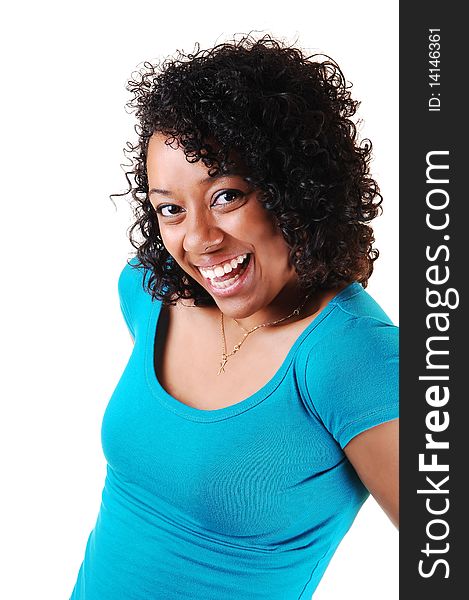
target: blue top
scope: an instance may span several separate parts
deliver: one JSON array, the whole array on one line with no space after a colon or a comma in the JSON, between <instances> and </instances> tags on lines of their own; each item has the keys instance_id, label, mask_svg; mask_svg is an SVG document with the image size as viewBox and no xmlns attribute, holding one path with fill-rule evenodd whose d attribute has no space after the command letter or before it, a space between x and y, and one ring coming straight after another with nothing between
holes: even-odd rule
<instances>
[{"instance_id":1,"label":"blue top","mask_svg":"<svg viewBox=\"0 0 469 600\"><path fill-rule=\"evenodd\" d=\"M289 600L310 599L332 556L368 495L342 449L359 432L398 417L398 329L357 281L345 287L299 335L274 377L255 393L237 404L215 410L200 410L182 403L165 391L156 377L154 366L154 345L161 305L142 288L142 272L126 264L118 280L122 311L135 343L127 365L105 411L102 426L102 444L108 465L99 515L88 542L71 600Z\"/></svg>"}]
</instances>

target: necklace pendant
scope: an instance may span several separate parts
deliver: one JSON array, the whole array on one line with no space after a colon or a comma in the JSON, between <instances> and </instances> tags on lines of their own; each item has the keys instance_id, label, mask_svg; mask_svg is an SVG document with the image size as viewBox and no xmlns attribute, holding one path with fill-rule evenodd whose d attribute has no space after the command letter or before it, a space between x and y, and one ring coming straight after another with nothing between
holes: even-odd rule
<instances>
[{"instance_id":1,"label":"necklace pendant","mask_svg":"<svg viewBox=\"0 0 469 600\"><path fill-rule=\"evenodd\" d=\"M227 362L227 360L226 355L223 355L223 357L220 363L220 367L217 373L217 375L221 375L220 374L225 372L225 368L224 368Z\"/></svg>"}]
</instances>

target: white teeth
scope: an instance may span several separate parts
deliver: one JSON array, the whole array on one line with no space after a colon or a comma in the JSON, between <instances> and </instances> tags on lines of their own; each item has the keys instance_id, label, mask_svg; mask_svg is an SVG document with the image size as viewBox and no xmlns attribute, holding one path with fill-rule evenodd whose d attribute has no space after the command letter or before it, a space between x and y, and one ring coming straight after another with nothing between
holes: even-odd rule
<instances>
[{"instance_id":1,"label":"white teeth","mask_svg":"<svg viewBox=\"0 0 469 600\"><path fill-rule=\"evenodd\" d=\"M211 284L214 287L221 289L226 288L233 284L240 276L241 275L237 274L234 277L224 281L220 282L216 282L212 281Z\"/></svg>"},{"instance_id":2,"label":"white teeth","mask_svg":"<svg viewBox=\"0 0 469 600\"><path fill-rule=\"evenodd\" d=\"M212 280L217 277L221 277L224 275L229 273L245 260L248 254L243 254L241 255L211 269L209 268L206 269L200 268L199 269L202 275L206 278Z\"/></svg>"}]
</instances>

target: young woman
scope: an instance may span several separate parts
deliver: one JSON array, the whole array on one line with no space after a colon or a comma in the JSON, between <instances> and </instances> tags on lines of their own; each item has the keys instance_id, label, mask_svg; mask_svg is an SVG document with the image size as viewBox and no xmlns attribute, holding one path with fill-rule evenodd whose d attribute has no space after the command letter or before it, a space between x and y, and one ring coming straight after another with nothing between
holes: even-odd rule
<instances>
[{"instance_id":1,"label":"young woman","mask_svg":"<svg viewBox=\"0 0 469 600\"><path fill-rule=\"evenodd\" d=\"M398 330L365 289L378 254L369 222L378 214L381 198L377 184L369 175L370 144L359 144L352 119L356 108L339 67L329 59L310 57L267 36L257 40L249 37L150 66L129 83L138 122L138 143L129 146L132 167L127 175L136 215L129 235L137 254L120 273L119 290L123 313L134 342L132 355L110 401L103 420L102 441L108 465L100 512L72 595L72 600L161 599L225 600L232 599L310 599L335 550L370 492L397 526L398 517Z\"/></svg>"}]
</instances>

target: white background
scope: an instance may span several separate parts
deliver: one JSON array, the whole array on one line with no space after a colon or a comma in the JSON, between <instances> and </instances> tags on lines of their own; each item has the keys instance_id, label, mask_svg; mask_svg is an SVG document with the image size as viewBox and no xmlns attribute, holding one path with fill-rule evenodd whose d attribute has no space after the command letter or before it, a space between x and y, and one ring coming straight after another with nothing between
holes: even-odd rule
<instances>
[{"instance_id":1,"label":"white background","mask_svg":"<svg viewBox=\"0 0 469 600\"><path fill-rule=\"evenodd\" d=\"M131 351L131 342L120 313L117 294L117 278L131 249L125 233L132 216L124 199L114 207L107 195L124 189L122 146L133 135L133 120L125 111L127 78L140 62L171 54L177 49L192 50L196 41L206 48L235 34L258 30L333 56L353 84L354 96L361 100L362 136L370 136L374 145L373 172L384 194L384 215L376 221L375 230L380 256L368 289L397 324L398 320L398 153L398 3L369 1L317 3L310 1L221 3L88 1L78 3L36 2L10 3L3 15L1 42L1 167L2 344L1 409L2 502L0 528L3 560L0 597L10 600L67 600L72 590L88 538L97 516L106 467L100 445L101 417ZM398 597L398 533L372 498L368 500L336 553L313 599L394 600Z\"/></svg>"}]
</instances>

